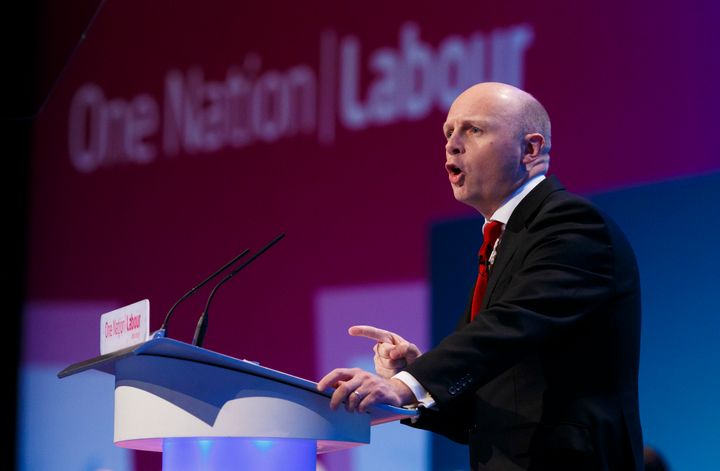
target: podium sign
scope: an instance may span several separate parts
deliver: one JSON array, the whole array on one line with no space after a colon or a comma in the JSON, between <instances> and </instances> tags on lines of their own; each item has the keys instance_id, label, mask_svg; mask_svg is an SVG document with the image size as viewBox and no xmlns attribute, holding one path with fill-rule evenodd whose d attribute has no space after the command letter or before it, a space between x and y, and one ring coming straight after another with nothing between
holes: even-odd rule
<instances>
[{"instance_id":1,"label":"podium sign","mask_svg":"<svg viewBox=\"0 0 720 471\"><path fill-rule=\"evenodd\" d=\"M100 353L105 354L145 342L149 336L149 300L145 299L132 304L109 312L101 315L100 326Z\"/></svg>"},{"instance_id":2,"label":"podium sign","mask_svg":"<svg viewBox=\"0 0 720 471\"><path fill-rule=\"evenodd\" d=\"M414 416L417 411L385 405L378 405L365 414L349 413L342 408L333 411L329 406L330 393L317 391L316 383L244 360L238 359L169 338L157 338L144 343L68 366L57 375L61 378L93 369L115 375L114 444L126 448L163 452L163 467L165 471L222 469L227 459L237 468L239 462L246 463L240 469L276 469L315 470L316 453L324 453L370 443L370 426Z\"/></svg>"}]
</instances>

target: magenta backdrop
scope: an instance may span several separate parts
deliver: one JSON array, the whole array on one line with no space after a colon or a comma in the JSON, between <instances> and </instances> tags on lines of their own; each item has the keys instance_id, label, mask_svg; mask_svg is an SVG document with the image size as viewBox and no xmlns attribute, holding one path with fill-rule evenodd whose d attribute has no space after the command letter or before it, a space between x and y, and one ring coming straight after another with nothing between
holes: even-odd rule
<instances>
[{"instance_id":1,"label":"magenta backdrop","mask_svg":"<svg viewBox=\"0 0 720 471\"><path fill-rule=\"evenodd\" d=\"M712 149L720 58L707 49L720 39L713 6L684 1L535 2L531 1L385 2L216 2L107 0L37 120L33 165L28 300L116 300L125 305L146 297L151 300L151 329L157 328L170 305L190 287L245 247L256 249L282 231L287 237L219 292L212 307L205 347L231 355L262 360L262 364L315 380L312 315L314 294L323 287L426 279L428 226L434 221L473 213L453 200L445 174L441 127L450 94L466 81L508 80L524 87L544 102L553 119L553 171L573 190L586 193L718 170L720 163ZM207 292L179 307L169 335L189 342ZM92 9L64 5L49 16L53 29L76 23ZM58 61L51 42L46 62ZM140 457L140 468L153 461L157 457Z\"/></svg>"}]
</instances>

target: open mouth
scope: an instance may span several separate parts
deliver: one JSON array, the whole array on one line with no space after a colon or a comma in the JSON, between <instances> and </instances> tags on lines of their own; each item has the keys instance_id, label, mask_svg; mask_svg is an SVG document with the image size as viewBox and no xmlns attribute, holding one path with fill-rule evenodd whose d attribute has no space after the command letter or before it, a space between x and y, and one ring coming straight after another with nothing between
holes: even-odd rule
<instances>
[{"instance_id":1,"label":"open mouth","mask_svg":"<svg viewBox=\"0 0 720 471\"><path fill-rule=\"evenodd\" d=\"M464 178L464 176L461 168L456 165L447 162L446 166L446 170L447 170L450 182L454 185L461 185Z\"/></svg>"}]
</instances>

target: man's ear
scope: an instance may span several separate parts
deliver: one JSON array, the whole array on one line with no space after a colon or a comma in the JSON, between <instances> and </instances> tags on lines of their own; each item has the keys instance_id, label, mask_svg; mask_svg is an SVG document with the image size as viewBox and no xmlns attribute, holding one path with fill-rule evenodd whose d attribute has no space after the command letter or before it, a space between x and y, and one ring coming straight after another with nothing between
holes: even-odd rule
<instances>
[{"instance_id":1,"label":"man's ear","mask_svg":"<svg viewBox=\"0 0 720 471\"><path fill-rule=\"evenodd\" d=\"M537 133L526 134L524 141L524 153L522 162L526 165L532 164L542 153L545 142L544 135Z\"/></svg>"}]
</instances>

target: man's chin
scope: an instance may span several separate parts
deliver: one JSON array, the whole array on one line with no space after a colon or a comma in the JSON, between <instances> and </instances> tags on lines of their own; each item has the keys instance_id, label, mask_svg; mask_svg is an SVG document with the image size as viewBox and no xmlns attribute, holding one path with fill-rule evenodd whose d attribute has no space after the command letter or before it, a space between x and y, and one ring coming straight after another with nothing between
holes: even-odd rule
<instances>
[{"instance_id":1,"label":"man's chin","mask_svg":"<svg viewBox=\"0 0 720 471\"><path fill-rule=\"evenodd\" d=\"M453 189L453 195L456 200L457 201L464 204L472 206L469 196L465 190L464 192L464 187L459 187L455 186L451 189Z\"/></svg>"},{"instance_id":2,"label":"man's chin","mask_svg":"<svg viewBox=\"0 0 720 471\"><path fill-rule=\"evenodd\" d=\"M456 200L457 201L466 205L478 211L481 211L477 208L479 207L478 203L477 198L472 198L467 192L463 191L463 187L453 187L453 195Z\"/></svg>"}]
</instances>

